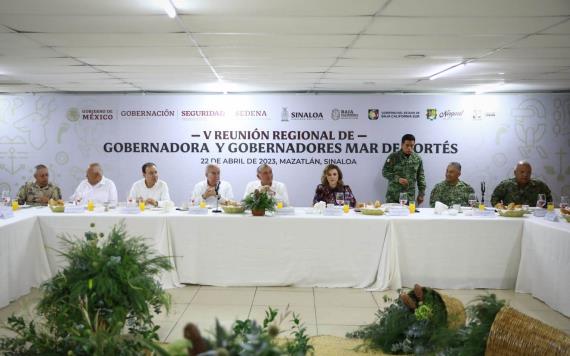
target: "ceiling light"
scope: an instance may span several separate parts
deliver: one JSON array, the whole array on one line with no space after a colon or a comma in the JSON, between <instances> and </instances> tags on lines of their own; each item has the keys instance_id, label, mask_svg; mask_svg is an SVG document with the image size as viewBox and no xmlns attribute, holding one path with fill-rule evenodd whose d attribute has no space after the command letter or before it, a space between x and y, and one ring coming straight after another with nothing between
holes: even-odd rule
<instances>
[{"instance_id":1,"label":"ceiling light","mask_svg":"<svg viewBox=\"0 0 570 356\"><path fill-rule=\"evenodd\" d=\"M476 95L482 94L490 92L494 92L500 89L505 83L506 82L502 81L501 82L485 85L480 86L475 92Z\"/></svg>"},{"instance_id":2,"label":"ceiling light","mask_svg":"<svg viewBox=\"0 0 570 356\"><path fill-rule=\"evenodd\" d=\"M464 68L467 64L468 63L460 63L458 64L433 75L430 78L429 76L429 80L434 80L441 77L455 72Z\"/></svg>"},{"instance_id":3,"label":"ceiling light","mask_svg":"<svg viewBox=\"0 0 570 356\"><path fill-rule=\"evenodd\" d=\"M177 13L176 14L176 9L173 4L171 0L160 0L161 5L162 5L164 10L170 18L172 18L176 17Z\"/></svg>"}]
</instances>

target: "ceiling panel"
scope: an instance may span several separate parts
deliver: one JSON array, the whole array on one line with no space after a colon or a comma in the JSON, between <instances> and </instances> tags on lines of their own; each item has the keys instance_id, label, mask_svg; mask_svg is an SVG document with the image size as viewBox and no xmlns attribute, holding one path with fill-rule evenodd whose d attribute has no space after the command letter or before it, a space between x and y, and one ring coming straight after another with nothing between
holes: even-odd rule
<instances>
[{"instance_id":1,"label":"ceiling panel","mask_svg":"<svg viewBox=\"0 0 570 356\"><path fill-rule=\"evenodd\" d=\"M512 47L517 48L522 47L539 48L562 47L570 47L570 34L566 35L558 34L560 35L549 34L545 35L541 34L542 35L534 35L519 41L512 45Z\"/></svg>"},{"instance_id":2,"label":"ceiling panel","mask_svg":"<svg viewBox=\"0 0 570 356\"><path fill-rule=\"evenodd\" d=\"M559 90L554 88L570 88L570 0L429 0L359 0L350 2L345 0L173 0L179 15L178 19L167 18L158 0L49 0L2 0L0 4L0 70L10 82L0 82L0 92L13 92L14 88L62 91L191 91L220 92L214 70L232 85L232 91L416 91L429 92L440 91L463 92L494 81L506 80L505 88ZM471 63L463 70L432 81L425 79L465 60Z\"/></svg>"},{"instance_id":3,"label":"ceiling panel","mask_svg":"<svg viewBox=\"0 0 570 356\"><path fill-rule=\"evenodd\" d=\"M30 38L49 46L62 47L154 47L158 46L163 47L170 47L189 46L191 43L187 35L182 33L35 33L26 35Z\"/></svg>"},{"instance_id":4,"label":"ceiling panel","mask_svg":"<svg viewBox=\"0 0 570 356\"><path fill-rule=\"evenodd\" d=\"M163 14L164 11L158 1L124 0L99 0L95 1L89 0L51 0L47 1L27 0L18 0L14 1L0 1L0 13L5 14L19 14L44 15L69 15L73 16L80 15L127 15L134 14L138 15L151 14Z\"/></svg>"},{"instance_id":5,"label":"ceiling panel","mask_svg":"<svg viewBox=\"0 0 570 356\"><path fill-rule=\"evenodd\" d=\"M355 35L290 35L254 34L195 34L194 36L201 46L210 47L300 47L298 48L307 47L345 47L358 37Z\"/></svg>"},{"instance_id":6,"label":"ceiling panel","mask_svg":"<svg viewBox=\"0 0 570 356\"><path fill-rule=\"evenodd\" d=\"M336 0L313 0L309 1L303 0L242 0L238 1L234 0L174 0L173 2L182 14L217 15L240 15L281 16L355 16L372 15L385 4L388 0L360 0L356 1Z\"/></svg>"},{"instance_id":7,"label":"ceiling panel","mask_svg":"<svg viewBox=\"0 0 570 356\"><path fill-rule=\"evenodd\" d=\"M20 32L66 33L160 33L179 32L181 29L177 26L176 22L163 15L135 16L136 15L126 16L62 16L52 15L48 16L40 15L16 15L0 13L0 24Z\"/></svg>"},{"instance_id":8,"label":"ceiling panel","mask_svg":"<svg viewBox=\"0 0 570 356\"><path fill-rule=\"evenodd\" d=\"M383 17L376 17L371 25L367 30L365 34L398 34L421 35L513 35L522 35L539 31L557 23L561 21L561 17L480 17L476 18L468 17Z\"/></svg>"},{"instance_id":9,"label":"ceiling panel","mask_svg":"<svg viewBox=\"0 0 570 356\"><path fill-rule=\"evenodd\" d=\"M354 48L375 48L398 49L409 49L413 50L430 49L478 49L497 48L516 40L519 36L457 36L453 35L445 36L402 35L393 35L389 36L379 35L363 35L355 43Z\"/></svg>"},{"instance_id":10,"label":"ceiling panel","mask_svg":"<svg viewBox=\"0 0 570 356\"><path fill-rule=\"evenodd\" d=\"M570 2L567 0L481 0L474 1L470 0L431 0L427 1L409 0L397 0L391 2L383 14L387 15L410 16L425 16L429 17L438 16L447 16L451 17L464 16L482 17L489 16L570 16Z\"/></svg>"},{"instance_id":11,"label":"ceiling panel","mask_svg":"<svg viewBox=\"0 0 570 356\"><path fill-rule=\"evenodd\" d=\"M183 15L180 17L191 32L206 33L242 33L249 34L253 33L272 34L357 34L369 20L367 17L289 17L277 16L273 17L265 16L189 16Z\"/></svg>"}]
</instances>

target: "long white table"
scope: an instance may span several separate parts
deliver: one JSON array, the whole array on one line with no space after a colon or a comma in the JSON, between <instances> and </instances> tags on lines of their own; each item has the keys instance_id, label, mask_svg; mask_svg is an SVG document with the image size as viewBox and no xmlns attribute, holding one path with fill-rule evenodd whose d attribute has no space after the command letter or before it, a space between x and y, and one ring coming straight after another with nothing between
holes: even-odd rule
<instances>
[{"instance_id":1,"label":"long white table","mask_svg":"<svg viewBox=\"0 0 570 356\"><path fill-rule=\"evenodd\" d=\"M130 235L143 235L160 254L173 256L176 270L161 277L163 287L173 287L180 282L226 286L233 285L281 285L370 288L378 290L400 288L418 283L438 288L504 288L530 292L561 312L570 315L566 295L570 295L569 274L570 226L567 222L552 223L536 218L481 218L465 216L434 215L432 209L420 209L421 213L406 217L368 216L352 213L334 217L306 214L304 208L298 209L295 216L254 217L243 215L212 214L201 216L176 211L169 213L150 211L137 215L123 215L114 211L76 214L56 214L45 208L15 212L17 217L0 222L0 253L1 258L0 288L0 307L51 276L62 266L62 260L57 256L58 236L65 233L81 238L91 222L96 223L96 230L107 233L114 224L124 221Z\"/></svg>"},{"instance_id":2,"label":"long white table","mask_svg":"<svg viewBox=\"0 0 570 356\"><path fill-rule=\"evenodd\" d=\"M542 300L553 308L570 317L570 223L559 223L547 221L540 219L526 220L522 237L521 263L519 267L516 285L516 292L529 293Z\"/></svg>"},{"instance_id":3,"label":"long white table","mask_svg":"<svg viewBox=\"0 0 570 356\"><path fill-rule=\"evenodd\" d=\"M177 257L176 262L181 282L230 286L248 285L269 286L284 285L363 288L375 284L385 289L389 278L387 269L380 268L383 251L387 251L385 244L388 220L364 216L353 216L349 218L342 216L316 216L299 214L295 216L269 217L262 218L249 216L224 215L218 216L168 216L169 231Z\"/></svg>"},{"instance_id":4,"label":"long white table","mask_svg":"<svg viewBox=\"0 0 570 356\"><path fill-rule=\"evenodd\" d=\"M390 224L390 238L395 246L391 258L396 258L399 271L389 285L390 289L397 289L403 286L412 286L416 283L444 289L467 289L478 288L501 289L514 289L520 260L521 238L524 220L511 218L484 218L469 216L434 215L430 210L422 209L420 213L412 216L392 218Z\"/></svg>"},{"instance_id":5,"label":"long white table","mask_svg":"<svg viewBox=\"0 0 570 356\"><path fill-rule=\"evenodd\" d=\"M0 221L0 307L7 305L10 301L29 293L31 287L37 286L52 276L50 270L38 221L33 211L21 211L12 218Z\"/></svg>"}]
</instances>

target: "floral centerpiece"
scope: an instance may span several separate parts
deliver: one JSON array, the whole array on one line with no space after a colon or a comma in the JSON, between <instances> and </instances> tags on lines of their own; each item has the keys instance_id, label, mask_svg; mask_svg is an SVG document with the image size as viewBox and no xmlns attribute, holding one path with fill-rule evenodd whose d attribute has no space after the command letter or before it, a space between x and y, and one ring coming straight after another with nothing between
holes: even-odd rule
<instances>
[{"instance_id":1,"label":"floral centerpiece","mask_svg":"<svg viewBox=\"0 0 570 356\"><path fill-rule=\"evenodd\" d=\"M272 194L266 189L256 189L254 192L247 195L243 202L244 207L251 210L254 216L264 216L266 211L274 211L275 209L276 201Z\"/></svg>"}]
</instances>

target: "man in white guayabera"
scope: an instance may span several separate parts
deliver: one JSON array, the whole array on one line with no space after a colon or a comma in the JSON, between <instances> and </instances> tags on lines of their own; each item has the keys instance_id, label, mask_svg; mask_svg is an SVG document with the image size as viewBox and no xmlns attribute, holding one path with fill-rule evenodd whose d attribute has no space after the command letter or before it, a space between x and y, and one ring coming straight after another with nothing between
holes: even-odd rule
<instances>
[{"instance_id":1,"label":"man in white guayabera","mask_svg":"<svg viewBox=\"0 0 570 356\"><path fill-rule=\"evenodd\" d=\"M245 190L244 199L248 195L252 193L257 189L263 189L267 191L272 194L277 201L282 201L284 206L289 206L289 200L286 186L285 184L275 180L273 178L272 168L266 164L261 164L257 169L257 176L258 180L252 181L248 183Z\"/></svg>"},{"instance_id":2,"label":"man in white guayabera","mask_svg":"<svg viewBox=\"0 0 570 356\"><path fill-rule=\"evenodd\" d=\"M117 204L118 196L116 187L113 181L103 176L103 170L99 163L91 163L88 167L86 174L86 178L79 184L71 198L73 201L86 203L90 200L97 204L109 203L112 207Z\"/></svg>"},{"instance_id":3,"label":"man in white guayabera","mask_svg":"<svg viewBox=\"0 0 570 356\"><path fill-rule=\"evenodd\" d=\"M230 183L220 180L220 168L216 165L210 164L206 166L205 175L206 179L196 184L193 190L191 199L198 204L201 200L205 200L207 205L214 207L219 197L219 204L223 204L228 200L233 199L233 191Z\"/></svg>"},{"instance_id":4,"label":"man in white guayabera","mask_svg":"<svg viewBox=\"0 0 570 356\"><path fill-rule=\"evenodd\" d=\"M159 179L159 176L157 168L155 164L151 162L148 162L142 165L142 174L143 178L137 181L133 184L128 197L131 200L144 201L146 205L150 205L156 207L163 207L165 203L170 201L169 191L167 183Z\"/></svg>"}]
</instances>

